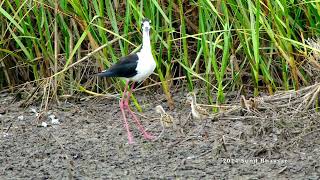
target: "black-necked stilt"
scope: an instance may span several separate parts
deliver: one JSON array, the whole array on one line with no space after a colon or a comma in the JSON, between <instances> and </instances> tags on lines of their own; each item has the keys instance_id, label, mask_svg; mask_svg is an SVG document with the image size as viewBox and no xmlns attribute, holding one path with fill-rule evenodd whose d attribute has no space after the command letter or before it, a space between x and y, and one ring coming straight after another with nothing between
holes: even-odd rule
<instances>
[{"instance_id":1,"label":"black-necked stilt","mask_svg":"<svg viewBox=\"0 0 320 180\"><path fill-rule=\"evenodd\" d=\"M188 92L187 98L187 102L189 102L191 106L191 109L192 117L196 119L205 119L209 117L210 117L210 115L207 110L199 106L196 101L196 94L194 92L190 92L189 94Z\"/></svg>"},{"instance_id":2,"label":"black-necked stilt","mask_svg":"<svg viewBox=\"0 0 320 180\"><path fill-rule=\"evenodd\" d=\"M98 74L98 76L103 77L121 77L126 79L126 85L123 94L122 98L119 103L120 107L124 120L124 124L128 134L128 140L129 144L133 143L133 138L131 133L129 127L124 110L124 109L128 109L139 129L143 134L146 139L151 139L154 137L145 130L136 116L130 108L128 104L131 93L134 88L134 83L142 81L152 74L156 66L156 63L153 57L151 49L149 31L150 33L150 20L144 19L142 22L143 40L142 47L140 51L136 53L133 53L127 56L120 59L120 61L108 69ZM128 86L130 81L134 81L131 87L131 91L127 92Z\"/></svg>"}]
</instances>

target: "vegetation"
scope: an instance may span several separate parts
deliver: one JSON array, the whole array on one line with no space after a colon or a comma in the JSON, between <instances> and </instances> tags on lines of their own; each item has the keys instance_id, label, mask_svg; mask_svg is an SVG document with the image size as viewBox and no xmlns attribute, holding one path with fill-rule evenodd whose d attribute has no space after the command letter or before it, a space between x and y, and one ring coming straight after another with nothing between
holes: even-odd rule
<instances>
[{"instance_id":1,"label":"vegetation","mask_svg":"<svg viewBox=\"0 0 320 180\"><path fill-rule=\"evenodd\" d=\"M169 102L172 106L170 90L173 80L186 79L185 84L191 91L197 83L204 83L210 104L216 102L221 103L225 101L225 92L241 89L253 91L255 95L262 91L266 91L271 94L278 89L287 90L311 83L320 66L316 56L319 51L314 45L305 43L308 38L316 38L320 32L320 1L294 0L262 0L258 1L250 0L226 0L222 1L196 0L185 1L151 0L35 0L20 1L16 0L2 0L0 6L0 88L14 88L26 82L30 82L46 91L46 98L51 98L56 94L68 94L72 95L78 92L99 93L103 90L109 91L110 88L118 90L125 84L117 79L107 80L98 78L91 75L119 60L118 58L138 49L141 42L140 22L142 18L147 17L152 21L152 38L153 53L157 60L156 76L152 76L153 81L148 80L145 84L152 85L156 81L160 82ZM308 56L312 49L314 57ZM218 94L216 98L211 94Z\"/></svg>"}]
</instances>

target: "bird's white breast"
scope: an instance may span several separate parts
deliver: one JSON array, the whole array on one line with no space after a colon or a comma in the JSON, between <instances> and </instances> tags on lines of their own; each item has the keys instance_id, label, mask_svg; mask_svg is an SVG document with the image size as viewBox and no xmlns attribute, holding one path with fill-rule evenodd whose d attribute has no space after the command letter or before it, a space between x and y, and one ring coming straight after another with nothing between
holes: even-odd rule
<instances>
[{"instance_id":1,"label":"bird's white breast","mask_svg":"<svg viewBox=\"0 0 320 180\"><path fill-rule=\"evenodd\" d=\"M130 79L130 80L135 81L142 81L152 74L155 68L156 68L156 64L151 52L152 51L142 51L137 53L139 59L137 65L136 69L137 73L138 74L131 78Z\"/></svg>"}]
</instances>

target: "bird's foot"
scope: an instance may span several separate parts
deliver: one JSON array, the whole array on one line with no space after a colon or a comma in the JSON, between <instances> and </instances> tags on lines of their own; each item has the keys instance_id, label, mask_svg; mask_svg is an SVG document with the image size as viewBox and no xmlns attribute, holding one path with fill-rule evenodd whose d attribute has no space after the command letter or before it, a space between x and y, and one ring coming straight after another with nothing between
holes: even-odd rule
<instances>
[{"instance_id":1,"label":"bird's foot","mask_svg":"<svg viewBox=\"0 0 320 180\"><path fill-rule=\"evenodd\" d=\"M133 137L131 133L128 133L128 144L134 144Z\"/></svg>"},{"instance_id":2,"label":"bird's foot","mask_svg":"<svg viewBox=\"0 0 320 180\"><path fill-rule=\"evenodd\" d=\"M151 140L154 139L154 136L151 134L145 131L143 131L143 135L145 139Z\"/></svg>"}]
</instances>

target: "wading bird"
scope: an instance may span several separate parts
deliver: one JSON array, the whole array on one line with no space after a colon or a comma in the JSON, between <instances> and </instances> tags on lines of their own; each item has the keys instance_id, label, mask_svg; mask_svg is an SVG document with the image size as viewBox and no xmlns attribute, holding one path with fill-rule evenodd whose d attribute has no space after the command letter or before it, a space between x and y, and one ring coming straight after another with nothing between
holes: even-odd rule
<instances>
[{"instance_id":1,"label":"wading bird","mask_svg":"<svg viewBox=\"0 0 320 180\"><path fill-rule=\"evenodd\" d=\"M162 126L162 130L158 137L154 140L158 140L161 137L165 130L165 128L168 128L172 126L175 126L173 117L167 113L165 111L161 105L157 105L155 109L158 114L160 114L160 122Z\"/></svg>"},{"instance_id":2,"label":"wading bird","mask_svg":"<svg viewBox=\"0 0 320 180\"><path fill-rule=\"evenodd\" d=\"M257 103L255 99L254 98L250 98L248 101L243 94L242 96L241 94L240 104L242 108L248 110L246 111L251 112L253 110L257 109Z\"/></svg>"},{"instance_id":3,"label":"wading bird","mask_svg":"<svg viewBox=\"0 0 320 180\"><path fill-rule=\"evenodd\" d=\"M190 103L191 107L191 113L193 118L198 119L202 119L200 120L210 117L210 115L207 110L199 106L196 102L196 94L193 92L191 92L187 94L187 102Z\"/></svg>"},{"instance_id":4,"label":"wading bird","mask_svg":"<svg viewBox=\"0 0 320 180\"><path fill-rule=\"evenodd\" d=\"M149 31L150 33L150 20L144 19L142 22L142 30L143 38L142 47L140 51L121 58L119 62L110 67L109 69L97 74L98 76L103 77L123 77L126 81L126 85L123 93L122 98L119 103L120 108L123 116L124 121L124 125L128 135L128 143L131 144L133 143L133 137L130 131L128 122L125 113L125 109L127 109L131 115L134 121L143 135L145 139L151 139L154 137L144 129L139 120L129 106L129 100L134 87L135 82L140 82L144 80L152 74L156 66L156 63L153 57L151 49ZM128 91L129 81L132 81L131 90Z\"/></svg>"},{"instance_id":5,"label":"wading bird","mask_svg":"<svg viewBox=\"0 0 320 180\"><path fill-rule=\"evenodd\" d=\"M165 112L165 111L161 105L157 105L159 106L156 106L155 111L156 109L156 112L160 114L160 121L163 127L167 127L165 128L173 126L174 122L173 117Z\"/></svg>"}]
</instances>

